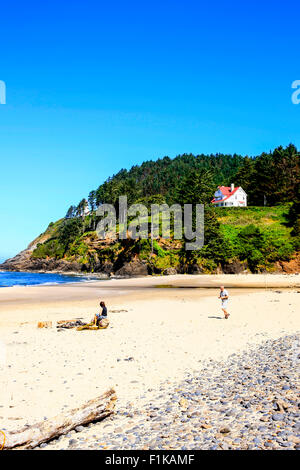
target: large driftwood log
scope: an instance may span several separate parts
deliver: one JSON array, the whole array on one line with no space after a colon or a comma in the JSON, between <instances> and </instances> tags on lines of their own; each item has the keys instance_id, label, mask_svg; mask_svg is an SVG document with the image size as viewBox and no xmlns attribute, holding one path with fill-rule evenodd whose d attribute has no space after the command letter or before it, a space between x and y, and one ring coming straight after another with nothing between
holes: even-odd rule
<instances>
[{"instance_id":1,"label":"large driftwood log","mask_svg":"<svg viewBox=\"0 0 300 470\"><path fill-rule=\"evenodd\" d=\"M116 397L115 391L111 389L99 397L91 400L81 407L61 414L46 421L40 422L28 427L6 434L4 450L15 449L32 449L43 443L67 433L72 430L77 426L82 425L101 420L113 413Z\"/></svg>"},{"instance_id":2,"label":"large driftwood log","mask_svg":"<svg viewBox=\"0 0 300 470\"><path fill-rule=\"evenodd\" d=\"M93 323L91 323L76 327L77 331L90 330L97 330L106 329L109 325L109 321L105 319L104 319L100 321L100 325L98 326Z\"/></svg>"}]
</instances>

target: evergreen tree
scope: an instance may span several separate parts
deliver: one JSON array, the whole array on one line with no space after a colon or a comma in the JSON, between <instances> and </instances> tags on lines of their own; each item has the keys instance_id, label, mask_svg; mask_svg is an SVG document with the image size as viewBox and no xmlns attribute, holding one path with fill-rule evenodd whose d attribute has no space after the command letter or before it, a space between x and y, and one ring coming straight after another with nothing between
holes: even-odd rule
<instances>
[{"instance_id":1,"label":"evergreen tree","mask_svg":"<svg viewBox=\"0 0 300 470\"><path fill-rule=\"evenodd\" d=\"M96 191L93 190L89 193L88 200L91 212L94 212L97 206L96 201Z\"/></svg>"},{"instance_id":2,"label":"evergreen tree","mask_svg":"<svg viewBox=\"0 0 300 470\"><path fill-rule=\"evenodd\" d=\"M289 211L287 219L288 219L288 223L292 228L291 235L295 238L294 245L295 243L295 247L298 251L300 248L300 182L298 182L296 192L295 199L292 204Z\"/></svg>"},{"instance_id":3,"label":"evergreen tree","mask_svg":"<svg viewBox=\"0 0 300 470\"><path fill-rule=\"evenodd\" d=\"M188 174L184 175L178 182L176 187L174 191L174 197L172 203L185 204L204 204L210 202L213 196L215 189L212 172L209 170L205 170L195 171L191 170Z\"/></svg>"},{"instance_id":4,"label":"evergreen tree","mask_svg":"<svg viewBox=\"0 0 300 470\"><path fill-rule=\"evenodd\" d=\"M248 205L253 205L255 198L255 194L256 190L255 185L255 161L251 158L245 157L242 164L235 175L234 180L236 186L241 186L247 194L247 201Z\"/></svg>"},{"instance_id":5,"label":"evergreen tree","mask_svg":"<svg viewBox=\"0 0 300 470\"><path fill-rule=\"evenodd\" d=\"M88 205L88 203L86 199L82 199L78 205L76 209L76 216L79 217L84 217L86 209L87 209Z\"/></svg>"},{"instance_id":6,"label":"evergreen tree","mask_svg":"<svg viewBox=\"0 0 300 470\"><path fill-rule=\"evenodd\" d=\"M68 210L65 217L67 219L75 217L76 213L76 207L72 205Z\"/></svg>"}]
</instances>

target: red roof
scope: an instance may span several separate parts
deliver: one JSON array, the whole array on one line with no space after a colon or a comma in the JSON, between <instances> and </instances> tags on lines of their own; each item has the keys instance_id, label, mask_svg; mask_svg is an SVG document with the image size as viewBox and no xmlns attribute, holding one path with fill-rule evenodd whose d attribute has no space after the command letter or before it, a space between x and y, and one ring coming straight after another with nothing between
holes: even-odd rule
<instances>
[{"instance_id":1,"label":"red roof","mask_svg":"<svg viewBox=\"0 0 300 470\"><path fill-rule=\"evenodd\" d=\"M223 198L218 200L215 200L215 198L210 202L214 203L218 203L223 202L233 195L240 187L235 187L232 192L231 189L231 187L219 186L218 189L222 192L223 196Z\"/></svg>"}]
</instances>

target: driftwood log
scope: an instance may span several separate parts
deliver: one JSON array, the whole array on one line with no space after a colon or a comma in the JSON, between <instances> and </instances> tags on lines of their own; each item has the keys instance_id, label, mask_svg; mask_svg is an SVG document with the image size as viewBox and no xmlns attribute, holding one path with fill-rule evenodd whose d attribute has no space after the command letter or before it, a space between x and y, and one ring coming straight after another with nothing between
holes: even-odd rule
<instances>
[{"instance_id":1,"label":"driftwood log","mask_svg":"<svg viewBox=\"0 0 300 470\"><path fill-rule=\"evenodd\" d=\"M37 327L40 328L52 328L52 322L50 321L46 321L42 322L38 322L38 323Z\"/></svg>"},{"instance_id":2,"label":"driftwood log","mask_svg":"<svg viewBox=\"0 0 300 470\"><path fill-rule=\"evenodd\" d=\"M57 321L57 325L59 325L67 323L73 323L77 321L78 320L80 319L72 319L70 320L63 320Z\"/></svg>"},{"instance_id":3,"label":"driftwood log","mask_svg":"<svg viewBox=\"0 0 300 470\"><path fill-rule=\"evenodd\" d=\"M40 422L28 427L8 433L7 432L3 450L16 449L32 449L43 443L47 442L69 432L79 425L85 425L89 423L99 421L112 414L115 406L116 395L114 390L110 389L98 398L91 400L79 408L68 411L58 415L46 421Z\"/></svg>"},{"instance_id":4,"label":"driftwood log","mask_svg":"<svg viewBox=\"0 0 300 470\"><path fill-rule=\"evenodd\" d=\"M93 330L106 329L109 325L109 321L106 319L102 319L101 321L100 319L100 324L96 326L94 322L87 324L81 325L83 326L78 326L77 329L78 331L87 330Z\"/></svg>"},{"instance_id":5,"label":"driftwood log","mask_svg":"<svg viewBox=\"0 0 300 470\"><path fill-rule=\"evenodd\" d=\"M86 323L84 323L80 320L72 320L68 321L62 322L57 322L57 329L62 329L60 328L66 329L70 329L74 328L78 326L82 326Z\"/></svg>"}]
</instances>

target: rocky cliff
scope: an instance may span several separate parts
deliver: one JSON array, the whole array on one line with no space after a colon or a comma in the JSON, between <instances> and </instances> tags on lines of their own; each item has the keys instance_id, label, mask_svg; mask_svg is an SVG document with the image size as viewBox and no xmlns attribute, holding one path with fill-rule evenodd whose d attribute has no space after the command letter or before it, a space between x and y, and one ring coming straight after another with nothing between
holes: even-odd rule
<instances>
[{"instance_id":1,"label":"rocky cliff","mask_svg":"<svg viewBox=\"0 0 300 470\"><path fill-rule=\"evenodd\" d=\"M191 274L212 273L224 273L233 274L247 272L275 272L298 273L300 269L300 258L297 238L291 235L291 229L286 222L286 215L290 206L277 206L273 207L253 207L216 210L213 221L208 220L208 232L210 236L203 249L197 252L187 253L184 249L184 240L156 238L151 244L151 239L137 240L99 239L95 231L95 221L92 215L82 218L62 219L53 223L23 251L0 266L0 270L17 271L33 271L40 272L53 271L65 273L97 273L108 276L112 275L125 277L142 276L149 274L166 274L187 273ZM211 227L216 227L212 233Z\"/></svg>"}]
</instances>

